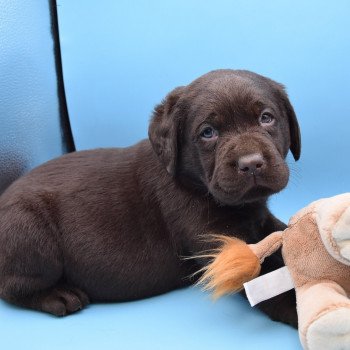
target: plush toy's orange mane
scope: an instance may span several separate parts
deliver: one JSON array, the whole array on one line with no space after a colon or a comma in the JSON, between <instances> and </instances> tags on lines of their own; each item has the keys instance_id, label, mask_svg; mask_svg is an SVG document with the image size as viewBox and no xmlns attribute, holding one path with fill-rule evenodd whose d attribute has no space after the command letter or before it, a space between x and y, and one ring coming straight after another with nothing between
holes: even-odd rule
<instances>
[{"instance_id":1,"label":"plush toy's orange mane","mask_svg":"<svg viewBox=\"0 0 350 350\"><path fill-rule=\"evenodd\" d=\"M261 269L260 260L249 247L246 243L236 238L232 238L224 236L216 236L213 238L221 243L221 247L215 251L215 253L206 256L214 259L209 265L204 268L204 273L198 282L206 290L213 290L213 296L215 300L223 295L236 292L242 289L244 283L258 276Z\"/></svg>"}]
</instances>

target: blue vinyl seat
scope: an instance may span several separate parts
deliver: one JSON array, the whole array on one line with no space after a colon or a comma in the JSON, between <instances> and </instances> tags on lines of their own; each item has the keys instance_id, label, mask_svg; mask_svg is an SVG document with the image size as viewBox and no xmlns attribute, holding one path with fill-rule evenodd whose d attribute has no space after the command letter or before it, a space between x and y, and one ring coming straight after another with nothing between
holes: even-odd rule
<instances>
[{"instance_id":1,"label":"blue vinyl seat","mask_svg":"<svg viewBox=\"0 0 350 350\"><path fill-rule=\"evenodd\" d=\"M286 9L275 10L275 2L235 2L219 0L213 8L203 2L193 0L170 3L155 0L148 3L106 0L100 1L57 0L60 41L57 29L56 2L46 0L2 0L0 6L0 193L15 179L35 166L64 153L82 149L109 146L126 146L146 136L148 118L153 107L174 87L188 82L204 72L216 68L247 68L290 83L304 138L308 135L303 156L306 160L298 166L292 165L292 188L271 202L274 213L286 221L289 215L314 198L349 191L349 180L343 175L350 170L350 164L335 160L334 152L350 147L350 138L344 139L350 123L343 117L350 114L349 104L340 99L345 96L343 77L349 78L349 72L339 73L349 57L349 46L340 53L338 46L329 44L330 37L340 43L344 38L342 15L349 9L346 2L321 10L321 17L311 23L310 27L323 24L323 18L331 17L328 23L331 33L315 39L317 43L323 38L336 57L317 52L324 62L338 62L338 69L333 66L333 75L324 75L332 89L327 101L336 107L327 109L325 98L319 101L316 92L309 87L319 81L317 93L326 95L327 84L317 79L324 66L319 62L311 65L307 52L309 34L287 37L293 47L300 50L282 64L284 50L276 49L262 34L267 34L285 49L279 38L282 17L287 24L298 18L297 29L283 28L288 33L302 29L317 3L312 1L296 13L295 2ZM101 349L107 350L220 349L300 349L297 331L286 325L274 322L248 304L241 296L227 296L214 303L206 293L192 287L178 290L157 297L126 303L95 304L69 317L57 318L47 314L15 307L0 300L0 349L12 350ZM303 66L300 56L304 51L309 66L296 76L305 78L302 84L295 80L293 70ZM329 132L338 135L337 141L316 146L320 136L327 136ZM294 172L304 168L312 170L298 179ZM314 178L311 171L321 163L323 171ZM235 37L230 37L230 26L243 30ZM325 168L324 155L332 159L332 169ZM341 127L328 124L331 109L333 122L342 123ZM255 28L254 34L243 31L248 28ZM272 55L267 61L267 46ZM340 15L337 24L330 21ZM316 106L309 99L320 102ZM299 92L300 85L307 86ZM255 63L264 61L266 66Z\"/></svg>"}]
</instances>

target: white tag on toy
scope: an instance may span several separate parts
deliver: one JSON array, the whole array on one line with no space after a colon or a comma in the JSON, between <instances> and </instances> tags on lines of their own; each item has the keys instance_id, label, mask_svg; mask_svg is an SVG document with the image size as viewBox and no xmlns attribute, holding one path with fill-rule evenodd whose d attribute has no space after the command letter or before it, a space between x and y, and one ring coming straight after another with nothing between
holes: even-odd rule
<instances>
[{"instance_id":1,"label":"white tag on toy","mask_svg":"<svg viewBox=\"0 0 350 350\"><path fill-rule=\"evenodd\" d=\"M281 268L266 274L258 277L244 284L246 294L251 306L254 306L259 303L266 300L283 293L294 288L294 284L291 276L287 266Z\"/></svg>"}]
</instances>

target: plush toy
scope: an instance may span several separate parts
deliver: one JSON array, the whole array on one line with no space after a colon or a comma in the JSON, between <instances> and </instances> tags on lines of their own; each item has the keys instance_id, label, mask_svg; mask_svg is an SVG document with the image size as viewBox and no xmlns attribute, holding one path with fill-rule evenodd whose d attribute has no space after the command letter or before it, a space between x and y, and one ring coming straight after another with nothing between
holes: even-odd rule
<instances>
[{"instance_id":1,"label":"plush toy","mask_svg":"<svg viewBox=\"0 0 350 350\"><path fill-rule=\"evenodd\" d=\"M296 290L300 340L304 348L312 350L339 349L350 349L350 301L348 297L350 293L350 192L333 197L319 200L302 209L291 218L285 231L273 233L258 243L249 245L237 239L225 237L221 237L222 245L214 255L214 259L208 266L200 281L209 289L213 289L215 297L241 290L244 283L256 277L260 271L260 265L266 257L270 255L282 246L282 254Z\"/></svg>"}]
</instances>

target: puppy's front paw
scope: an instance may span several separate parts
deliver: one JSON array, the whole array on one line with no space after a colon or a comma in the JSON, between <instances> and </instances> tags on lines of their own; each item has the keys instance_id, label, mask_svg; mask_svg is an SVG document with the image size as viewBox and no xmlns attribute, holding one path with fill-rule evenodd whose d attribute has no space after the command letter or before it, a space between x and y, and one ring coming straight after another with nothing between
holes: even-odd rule
<instances>
[{"instance_id":1,"label":"puppy's front paw","mask_svg":"<svg viewBox=\"0 0 350 350\"><path fill-rule=\"evenodd\" d=\"M298 328L298 317L297 313L296 304L295 291L291 290L261 303L258 306L259 309L265 313L274 321L282 322L290 325L295 328Z\"/></svg>"}]
</instances>

